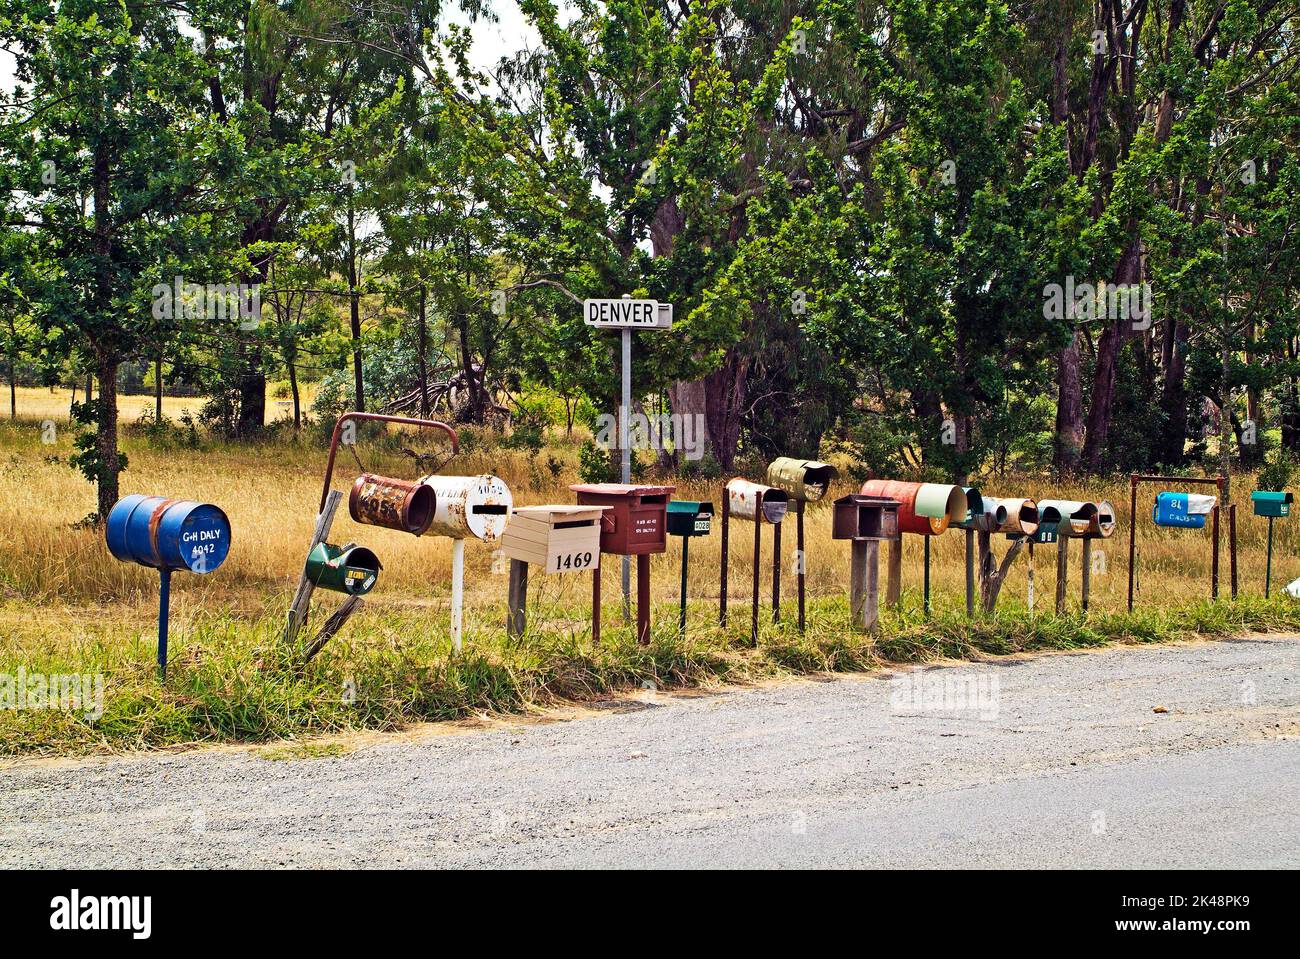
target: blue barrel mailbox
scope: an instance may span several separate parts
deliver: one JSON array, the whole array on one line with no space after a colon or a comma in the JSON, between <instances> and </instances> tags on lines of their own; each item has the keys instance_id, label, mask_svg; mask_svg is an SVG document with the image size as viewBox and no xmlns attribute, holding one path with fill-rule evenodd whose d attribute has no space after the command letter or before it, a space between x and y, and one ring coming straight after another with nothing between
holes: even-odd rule
<instances>
[{"instance_id":1,"label":"blue barrel mailbox","mask_svg":"<svg viewBox=\"0 0 1300 959\"><path fill-rule=\"evenodd\" d=\"M1208 495L1173 492L1162 492L1157 495L1153 509L1153 521L1157 526L1176 528L1204 529L1207 517L1216 503L1216 497Z\"/></svg>"},{"instance_id":2,"label":"blue barrel mailbox","mask_svg":"<svg viewBox=\"0 0 1300 959\"><path fill-rule=\"evenodd\" d=\"M160 602L158 660L160 674L165 680L166 670L169 598L171 573L178 569L202 574L214 572L227 558L231 543L231 527L225 513L216 506L196 502L133 494L122 499L111 509L106 526L106 545L116 559L160 570Z\"/></svg>"}]
</instances>

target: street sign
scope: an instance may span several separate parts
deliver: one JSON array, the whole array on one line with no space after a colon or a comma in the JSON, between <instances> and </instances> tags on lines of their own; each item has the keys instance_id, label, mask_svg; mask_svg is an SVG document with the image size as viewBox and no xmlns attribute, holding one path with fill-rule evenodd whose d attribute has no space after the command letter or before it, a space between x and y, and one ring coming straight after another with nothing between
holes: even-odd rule
<instances>
[{"instance_id":1,"label":"street sign","mask_svg":"<svg viewBox=\"0 0 1300 959\"><path fill-rule=\"evenodd\" d=\"M671 329L673 320L673 304L662 304L653 299L614 299L588 299L584 301L584 322L590 326L604 328L618 328Z\"/></svg>"}]
</instances>

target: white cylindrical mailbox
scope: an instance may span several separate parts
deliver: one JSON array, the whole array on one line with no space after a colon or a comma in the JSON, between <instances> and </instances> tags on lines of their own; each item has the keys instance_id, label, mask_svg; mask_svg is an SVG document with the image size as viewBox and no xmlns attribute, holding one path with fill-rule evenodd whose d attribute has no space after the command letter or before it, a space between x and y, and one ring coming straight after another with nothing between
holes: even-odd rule
<instances>
[{"instance_id":1,"label":"white cylindrical mailbox","mask_svg":"<svg viewBox=\"0 0 1300 959\"><path fill-rule=\"evenodd\" d=\"M436 495L436 507L433 521L425 534L460 539L472 537L490 543L498 541L509 523L513 501L511 492L503 480L490 474L473 476L428 476L420 482L433 489Z\"/></svg>"},{"instance_id":2,"label":"white cylindrical mailbox","mask_svg":"<svg viewBox=\"0 0 1300 959\"><path fill-rule=\"evenodd\" d=\"M726 490L729 501L729 510L731 517L753 521L780 524L789 509L789 497L786 492L777 488L737 478L727 483Z\"/></svg>"}]
</instances>

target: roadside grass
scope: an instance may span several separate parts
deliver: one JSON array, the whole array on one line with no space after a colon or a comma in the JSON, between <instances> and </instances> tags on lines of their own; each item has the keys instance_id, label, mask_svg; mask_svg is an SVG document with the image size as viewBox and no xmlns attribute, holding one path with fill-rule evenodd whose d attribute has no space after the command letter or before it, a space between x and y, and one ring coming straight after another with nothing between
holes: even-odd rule
<instances>
[{"instance_id":1,"label":"roadside grass","mask_svg":"<svg viewBox=\"0 0 1300 959\"><path fill-rule=\"evenodd\" d=\"M902 614L887 613L875 640L850 630L846 601L821 599L810 605L808 630L801 636L791 622L764 623L757 646L750 646L747 615L719 629L711 604L692 606L689 633L682 639L667 604L659 606L651 645L640 648L611 606L601 647L592 648L586 617L572 609L531 610L537 623L522 639L510 640L503 630L474 624L461 655L451 654L443 625L416 610L385 611L364 618L364 627L343 635L310 665L303 667L279 644L279 617L270 612L250 622L216 612L206 613L173 639L168 682L160 685L154 668L151 624L143 624L125 641L112 641L89 625L81 641L43 650L9 642L0 645L0 673L104 675L103 714L92 719L80 711L57 709L0 709L0 755L66 755L177 748L220 743L273 743L268 758L310 758L341 754L335 744L295 743L294 739L365 730L396 731L420 722L522 712L629 692L743 685L786 676L866 671L945 660L1230 636L1255 631L1300 630L1300 608L1285 599L1193 604L1121 614L1028 615L1023 609L968 621L964 613L944 612L926 620L916 608L920 597L906 595Z\"/></svg>"}]
</instances>

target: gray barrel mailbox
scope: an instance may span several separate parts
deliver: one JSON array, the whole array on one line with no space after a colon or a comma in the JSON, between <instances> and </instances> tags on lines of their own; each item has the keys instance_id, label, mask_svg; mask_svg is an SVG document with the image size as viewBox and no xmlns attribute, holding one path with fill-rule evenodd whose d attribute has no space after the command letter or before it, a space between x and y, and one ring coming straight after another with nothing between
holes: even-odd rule
<instances>
[{"instance_id":1,"label":"gray barrel mailbox","mask_svg":"<svg viewBox=\"0 0 1300 959\"><path fill-rule=\"evenodd\" d=\"M893 499L851 493L834 501L833 507L832 539L851 541L850 609L852 621L864 631L873 632L878 626L879 563L879 542L895 540L899 534L898 520L899 502Z\"/></svg>"},{"instance_id":2,"label":"gray barrel mailbox","mask_svg":"<svg viewBox=\"0 0 1300 959\"><path fill-rule=\"evenodd\" d=\"M764 524L779 525L789 510L789 495L779 488L736 478L727 483L724 493L722 508L722 552L720 598L720 625L726 626L727 620L729 545L731 517L754 523L754 547L753 564L751 641L757 644L761 553L761 531Z\"/></svg>"},{"instance_id":3,"label":"gray barrel mailbox","mask_svg":"<svg viewBox=\"0 0 1300 959\"><path fill-rule=\"evenodd\" d=\"M1271 564L1273 552L1273 523L1275 519L1289 516L1293 495L1286 491L1267 491L1257 490L1252 492L1251 497L1254 515L1267 517L1268 523L1266 577L1266 599L1271 595Z\"/></svg>"},{"instance_id":4,"label":"gray barrel mailbox","mask_svg":"<svg viewBox=\"0 0 1300 959\"><path fill-rule=\"evenodd\" d=\"M680 596L679 634L684 636L686 625L689 543L691 539L711 534L714 509L713 504L709 502L676 500L668 503L666 517L668 535L682 538L682 554Z\"/></svg>"},{"instance_id":5,"label":"gray barrel mailbox","mask_svg":"<svg viewBox=\"0 0 1300 959\"><path fill-rule=\"evenodd\" d=\"M351 595L364 595L370 592L375 585L382 566L377 556L369 549L351 544L341 547L326 543L318 543L310 552L307 560L306 575L315 587Z\"/></svg>"},{"instance_id":6,"label":"gray barrel mailbox","mask_svg":"<svg viewBox=\"0 0 1300 959\"><path fill-rule=\"evenodd\" d=\"M435 536L443 536L452 539L452 580L450 622L452 648L459 653L462 647L464 567L464 546L466 538L474 538L490 544L496 544L508 527L513 501L512 493L504 480L489 474L468 476L427 476L419 482L433 492L435 499L433 518L427 532Z\"/></svg>"},{"instance_id":7,"label":"gray barrel mailbox","mask_svg":"<svg viewBox=\"0 0 1300 959\"><path fill-rule=\"evenodd\" d=\"M170 581L173 570L184 570L202 574L214 572L227 558L231 544L231 526L225 513L216 506L195 502L134 494L123 498L110 511L106 525L106 543L112 555L119 560L157 569L160 575L160 604L157 658L161 679L166 679Z\"/></svg>"},{"instance_id":8,"label":"gray barrel mailbox","mask_svg":"<svg viewBox=\"0 0 1300 959\"><path fill-rule=\"evenodd\" d=\"M804 519L805 503L820 501L826 494L832 481L838 477L838 470L832 465L816 461L779 456L769 464L766 477L768 484L787 493L793 503L796 520L796 540L797 560L796 569L798 600L798 625L801 632L805 629L806 566ZM779 618L781 547L781 525L774 528L773 581L773 604L774 620Z\"/></svg>"}]
</instances>

